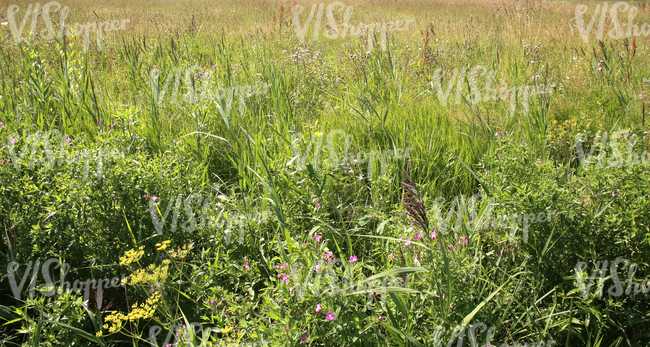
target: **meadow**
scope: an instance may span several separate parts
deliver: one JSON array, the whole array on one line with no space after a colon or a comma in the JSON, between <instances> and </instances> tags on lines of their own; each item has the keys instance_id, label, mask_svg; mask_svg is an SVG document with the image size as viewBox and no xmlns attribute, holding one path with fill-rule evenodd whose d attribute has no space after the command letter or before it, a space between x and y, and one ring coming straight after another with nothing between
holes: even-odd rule
<instances>
[{"instance_id":1,"label":"meadow","mask_svg":"<svg viewBox=\"0 0 650 347\"><path fill-rule=\"evenodd\" d=\"M72 0L42 3L0 0L0 346L566 346L609 347L650 345L650 137L645 119L650 113L650 6L645 2L473 0L351 0L347 1L203 0Z\"/></svg>"}]
</instances>

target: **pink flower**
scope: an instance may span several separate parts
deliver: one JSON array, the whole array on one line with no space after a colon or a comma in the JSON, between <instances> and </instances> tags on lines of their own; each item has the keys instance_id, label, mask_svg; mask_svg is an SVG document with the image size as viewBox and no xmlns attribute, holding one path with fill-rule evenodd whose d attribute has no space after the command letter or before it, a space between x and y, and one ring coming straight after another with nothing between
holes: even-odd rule
<instances>
[{"instance_id":1,"label":"pink flower","mask_svg":"<svg viewBox=\"0 0 650 347\"><path fill-rule=\"evenodd\" d=\"M317 234L315 234L314 237L318 242L321 242L322 236L321 236Z\"/></svg>"},{"instance_id":2,"label":"pink flower","mask_svg":"<svg viewBox=\"0 0 650 347\"><path fill-rule=\"evenodd\" d=\"M409 238L410 239L406 239L405 244L405 246L409 246L411 243L411 239Z\"/></svg>"},{"instance_id":3,"label":"pink flower","mask_svg":"<svg viewBox=\"0 0 650 347\"><path fill-rule=\"evenodd\" d=\"M395 254L394 256L393 253L391 253L390 256L391 260L392 259L396 258Z\"/></svg>"},{"instance_id":4,"label":"pink flower","mask_svg":"<svg viewBox=\"0 0 650 347\"><path fill-rule=\"evenodd\" d=\"M416 241L420 240L423 236L421 232L419 232L419 234L418 232L414 238L414 241Z\"/></svg>"},{"instance_id":5,"label":"pink flower","mask_svg":"<svg viewBox=\"0 0 650 347\"><path fill-rule=\"evenodd\" d=\"M350 262L357 262L357 257L355 256L351 256L350 258Z\"/></svg>"},{"instance_id":6,"label":"pink flower","mask_svg":"<svg viewBox=\"0 0 650 347\"><path fill-rule=\"evenodd\" d=\"M327 313L326 318L328 321L332 321L336 318L334 314L331 311Z\"/></svg>"},{"instance_id":7,"label":"pink flower","mask_svg":"<svg viewBox=\"0 0 650 347\"><path fill-rule=\"evenodd\" d=\"M289 277L285 274L284 273L282 280L284 282L287 284L289 284Z\"/></svg>"},{"instance_id":8,"label":"pink flower","mask_svg":"<svg viewBox=\"0 0 650 347\"><path fill-rule=\"evenodd\" d=\"M154 195L153 194L151 198L153 198L151 199L155 201L156 199L157 201L157 197Z\"/></svg>"},{"instance_id":9,"label":"pink flower","mask_svg":"<svg viewBox=\"0 0 650 347\"><path fill-rule=\"evenodd\" d=\"M451 249L451 245L448 245L447 248Z\"/></svg>"},{"instance_id":10,"label":"pink flower","mask_svg":"<svg viewBox=\"0 0 650 347\"><path fill-rule=\"evenodd\" d=\"M612 197L615 197L615 193L613 190L612 195Z\"/></svg>"},{"instance_id":11,"label":"pink flower","mask_svg":"<svg viewBox=\"0 0 650 347\"><path fill-rule=\"evenodd\" d=\"M317 264L315 268L315 270L316 272L320 270L320 264Z\"/></svg>"},{"instance_id":12,"label":"pink flower","mask_svg":"<svg viewBox=\"0 0 650 347\"><path fill-rule=\"evenodd\" d=\"M431 234L432 241L433 240L435 240L437 236L436 232L434 230Z\"/></svg>"},{"instance_id":13,"label":"pink flower","mask_svg":"<svg viewBox=\"0 0 650 347\"><path fill-rule=\"evenodd\" d=\"M213 305L214 307L215 302L213 299L210 303L212 307Z\"/></svg>"},{"instance_id":14,"label":"pink flower","mask_svg":"<svg viewBox=\"0 0 650 347\"><path fill-rule=\"evenodd\" d=\"M290 329L289 327L286 327L285 330L286 331L288 332Z\"/></svg>"},{"instance_id":15,"label":"pink flower","mask_svg":"<svg viewBox=\"0 0 650 347\"><path fill-rule=\"evenodd\" d=\"M316 205L317 207L321 207L321 203L317 203Z\"/></svg>"},{"instance_id":16,"label":"pink flower","mask_svg":"<svg viewBox=\"0 0 650 347\"><path fill-rule=\"evenodd\" d=\"M313 198L312 201L312 202L316 202L317 200L317 198Z\"/></svg>"},{"instance_id":17,"label":"pink flower","mask_svg":"<svg viewBox=\"0 0 650 347\"><path fill-rule=\"evenodd\" d=\"M309 336L308 334L304 334L301 340L300 339L300 344L303 344Z\"/></svg>"},{"instance_id":18,"label":"pink flower","mask_svg":"<svg viewBox=\"0 0 650 347\"><path fill-rule=\"evenodd\" d=\"M420 264L418 260L417 255L415 255L414 262L417 266L418 265Z\"/></svg>"},{"instance_id":19,"label":"pink flower","mask_svg":"<svg viewBox=\"0 0 650 347\"><path fill-rule=\"evenodd\" d=\"M302 244L302 247L305 247L306 243L305 240Z\"/></svg>"},{"instance_id":20,"label":"pink flower","mask_svg":"<svg viewBox=\"0 0 650 347\"><path fill-rule=\"evenodd\" d=\"M319 304L321 303L317 304L315 312L320 312L321 310L321 304Z\"/></svg>"},{"instance_id":21,"label":"pink flower","mask_svg":"<svg viewBox=\"0 0 650 347\"><path fill-rule=\"evenodd\" d=\"M68 137L65 141L66 143L70 144L72 142L71 138Z\"/></svg>"},{"instance_id":22,"label":"pink flower","mask_svg":"<svg viewBox=\"0 0 650 347\"><path fill-rule=\"evenodd\" d=\"M249 263L245 263L243 266L244 269L249 269Z\"/></svg>"},{"instance_id":23,"label":"pink flower","mask_svg":"<svg viewBox=\"0 0 650 347\"><path fill-rule=\"evenodd\" d=\"M145 194L141 197L143 198L147 198L148 194Z\"/></svg>"}]
</instances>

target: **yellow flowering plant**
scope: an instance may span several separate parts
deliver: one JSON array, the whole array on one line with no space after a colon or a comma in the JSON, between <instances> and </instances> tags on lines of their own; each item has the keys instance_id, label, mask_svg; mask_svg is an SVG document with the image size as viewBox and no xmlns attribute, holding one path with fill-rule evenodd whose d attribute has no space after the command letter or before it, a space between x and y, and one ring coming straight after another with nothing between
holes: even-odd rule
<instances>
[{"instance_id":1,"label":"yellow flowering plant","mask_svg":"<svg viewBox=\"0 0 650 347\"><path fill-rule=\"evenodd\" d=\"M134 249L128 250L120 260L119 264L127 267L130 271L130 275L122 281L127 287L131 287L134 291L145 298L143 302L137 302L132 304L128 313L124 313L117 311L112 312L104 318L103 329L96 333L96 337L104 337L118 333L127 336L136 341L146 341L139 332L139 325L148 325L148 321L152 321L163 327L173 327L176 322L185 318L181 318L171 309L179 305L170 304L174 297L167 295L165 288L171 288L172 283L183 283L182 276L183 262L192 248L192 244L175 248L170 247L171 241L167 240L155 245L157 251L156 262L145 266L140 263L145 254L144 246ZM174 288L175 291L180 292L179 288ZM193 340L190 333L189 339Z\"/></svg>"}]
</instances>

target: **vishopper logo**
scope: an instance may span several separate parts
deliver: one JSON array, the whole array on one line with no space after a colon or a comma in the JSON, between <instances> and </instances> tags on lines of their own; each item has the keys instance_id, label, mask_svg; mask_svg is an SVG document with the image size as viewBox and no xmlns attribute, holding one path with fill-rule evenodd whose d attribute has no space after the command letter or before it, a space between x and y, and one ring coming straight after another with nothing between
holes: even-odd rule
<instances>
[{"instance_id":1,"label":"vishopper logo","mask_svg":"<svg viewBox=\"0 0 650 347\"><path fill-rule=\"evenodd\" d=\"M324 31L324 36L329 39L344 38L349 34L351 36L357 36L364 33L367 33L368 50L372 52L374 44L374 32L381 32L381 47L384 52L386 48L387 32L409 30L409 24L415 21L411 19L404 21L401 20L384 22L375 22L367 25L358 22L357 26L349 24L352 15L353 7L347 6L342 2L338 1L329 4L325 10L329 30ZM318 10L312 33L312 40L317 41L322 26L324 3L319 4L321 5L313 4L310 12L303 25L299 17L304 10L304 6L296 5L292 8L292 22L300 43L304 43L308 28L314 18L318 5ZM343 25L340 27L335 19L334 12L339 7L339 12L343 13Z\"/></svg>"},{"instance_id":2,"label":"vishopper logo","mask_svg":"<svg viewBox=\"0 0 650 347\"><path fill-rule=\"evenodd\" d=\"M598 40L602 40L604 36L604 30L608 12L613 28L606 34L612 39L616 39L629 38L633 36L648 36L650 33L650 23L643 23L639 32L639 24L634 24L634 19L638 12L638 7L629 5L628 2L620 1L613 4L608 11L609 3L597 4L589 22L586 26L583 17L589 8L585 5L577 5L575 11L575 21L581 36L584 42L588 43L590 35L597 20L598 20L598 25L596 37ZM623 28L618 19L619 10L622 14L627 11L627 18L626 31Z\"/></svg>"},{"instance_id":3,"label":"vishopper logo","mask_svg":"<svg viewBox=\"0 0 650 347\"><path fill-rule=\"evenodd\" d=\"M205 70L200 66L194 65L186 68L180 67L172 68L168 73L164 85L160 89L161 81L161 70L155 66L150 72L150 85L154 101L159 105L169 95L168 91L172 80L174 81L173 90L170 99L172 103L176 104L183 103L194 104L211 100L218 101L220 107L226 106L226 112L229 116L233 99L237 96L239 110L242 114L246 107L246 99L258 95L263 95L267 94L270 86L268 83L260 83L252 85L235 86L227 88L223 88L217 87L212 69L206 68ZM182 80L185 92L179 99L179 92Z\"/></svg>"},{"instance_id":4,"label":"vishopper logo","mask_svg":"<svg viewBox=\"0 0 650 347\"><path fill-rule=\"evenodd\" d=\"M9 263L7 267L7 275L2 276L2 280L7 277L15 299L21 301L21 295L29 277L29 273L33 270L29 284L28 294L31 299L35 296L36 284L39 277L39 266L42 274L45 284L38 287L44 296L51 297L56 293L60 295L66 292L70 292L77 293L84 289L84 302L88 302L92 290L95 294L96 302L98 308L102 308L103 293L103 289L124 287L124 282L129 276L122 276L122 278L115 277L111 279L95 279L83 281L75 280L72 285L65 279L71 266L65 262L61 268L61 263L59 259L55 258L50 258L44 262L41 267L40 258L33 262L30 259L19 283L17 280L17 273L19 273L20 264L16 262ZM55 269L59 269L60 278L59 281L53 281L51 274L53 274Z\"/></svg>"},{"instance_id":5,"label":"vishopper logo","mask_svg":"<svg viewBox=\"0 0 650 347\"><path fill-rule=\"evenodd\" d=\"M372 180L376 165L379 161L382 177L387 176L387 168L390 161L408 158L412 147L380 150L375 150L368 152L361 151L355 154L349 151L354 137L350 134L346 135L343 130L337 129L329 132L327 139L328 157L322 160L325 167L334 167L347 164L368 164L368 178ZM292 134L292 144L293 157L287 162L287 166L294 165L294 161L297 167L304 170L309 156L313 151L312 164L313 169L318 169L320 161L321 151L323 147L323 134L319 132L311 134L310 142L306 145L303 133ZM343 152L336 151L342 147L336 143L337 139L337 135L343 136ZM360 180L363 179L363 173L356 177Z\"/></svg>"},{"instance_id":6,"label":"vishopper logo","mask_svg":"<svg viewBox=\"0 0 650 347\"><path fill-rule=\"evenodd\" d=\"M637 263L630 263L626 258L618 258L609 266L609 270L613 284L607 291L612 297L619 297L623 295L630 295L634 286L634 293L637 294L641 293L646 294L650 293L650 284L647 279L640 284L633 279L638 267ZM600 273L597 288L597 293L595 297L602 298L604 286L607 279L608 260L599 261L594 264L594 268L586 284L586 277L588 266L587 262L578 262L575 267L575 274L578 288L585 300L589 299L589 293L591 288L594 284L598 274ZM621 263L624 267L629 264L628 269L626 286L624 287L619 279L618 268Z\"/></svg>"},{"instance_id":7,"label":"vishopper logo","mask_svg":"<svg viewBox=\"0 0 650 347\"><path fill-rule=\"evenodd\" d=\"M457 340L456 346L462 346L466 333L471 347L496 347L496 345L492 345L492 340L495 334L496 330L494 327L490 327L482 322L476 322L467 329L466 324L458 325L451 331L451 335L446 346L451 347L453 342ZM500 345L500 347L523 347L527 346L544 347L550 347L557 342L553 340L542 341L529 343L516 343L509 345L505 343ZM434 329L434 340L433 347L442 347L442 335L446 329L444 326L439 326ZM486 343L483 345L479 345L478 340L479 334L482 334L485 333L485 337Z\"/></svg>"},{"instance_id":8,"label":"vishopper logo","mask_svg":"<svg viewBox=\"0 0 650 347\"><path fill-rule=\"evenodd\" d=\"M510 228L509 238L510 242L514 244L514 238L519 227L522 226L522 238L525 244L528 240L529 230L530 225L536 223L552 222L552 217L558 211L543 211L521 214L492 216L492 212L496 204L494 198L487 198L480 193L467 198L463 195L454 197L450 204L445 217L442 207L447 200L443 197L439 197L434 200L433 207L433 217L432 219L436 224L434 229L444 235L450 230L458 234L462 234L463 225L467 231L472 233L481 230L485 230L491 226L494 228ZM452 226L452 217L455 223Z\"/></svg>"},{"instance_id":9,"label":"vishopper logo","mask_svg":"<svg viewBox=\"0 0 650 347\"><path fill-rule=\"evenodd\" d=\"M171 323L162 346L181 346L186 344L195 346L197 342L199 346L208 346L208 339L213 332L220 333L226 335L233 328L227 328L221 329L205 327L200 323L196 322L191 322L189 327L185 324L177 324ZM237 346L270 346L265 342L273 342L270 340L264 340L260 342L253 342L243 343L231 342L226 345L210 342L210 346L228 346L232 347ZM158 336L164 329L157 325L150 327L148 340L151 346L159 346L158 341ZM201 338L201 341L196 341L196 338Z\"/></svg>"},{"instance_id":10,"label":"vishopper logo","mask_svg":"<svg viewBox=\"0 0 650 347\"><path fill-rule=\"evenodd\" d=\"M393 292L405 292L420 293L418 290L408 290L409 276L387 278L384 273L375 275L365 278L362 273L354 276L356 257L352 256L350 261L345 263L341 259L330 254L324 253L324 259L320 259L308 266L300 262L285 263L277 266L277 278L286 285L293 286L290 291L301 300L307 295L317 298L327 295L335 297L340 296L366 294L366 304L368 309L372 308L376 296L380 295L381 307L386 308L386 294ZM316 313L321 311L320 303L316 308ZM412 272L420 272L414 268Z\"/></svg>"},{"instance_id":11,"label":"vishopper logo","mask_svg":"<svg viewBox=\"0 0 650 347\"><path fill-rule=\"evenodd\" d=\"M16 23L16 15L20 10L19 5L10 5L7 10L7 18L8 22L4 22L3 25L9 25L15 40L18 44L22 39L22 34L31 13L31 21L29 41L32 41L37 34L47 40L51 40L55 37L60 39L65 35L73 34L74 35L85 34L84 45L84 53L88 49L90 33L97 32L97 47L101 51L103 36L106 32L126 29L126 23L130 23L130 19L126 19L101 22L89 22L85 24L76 23L71 27L65 25L65 20L69 13L69 6L62 7L60 3L56 1L52 1L47 3L41 8L39 3L28 5L19 27ZM59 12L58 31L52 22L51 13ZM46 29L39 32L36 31L39 16L42 16L44 24Z\"/></svg>"},{"instance_id":12,"label":"vishopper logo","mask_svg":"<svg viewBox=\"0 0 650 347\"><path fill-rule=\"evenodd\" d=\"M607 167L620 167L628 165L650 164L650 154L646 149L640 154L634 151L634 146L640 142L639 136L628 131L619 130L614 132L609 139L609 146L611 150L611 157L607 157L608 153L607 148L608 133L606 130L601 136L601 133L596 134L589 152L585 154L585 150L583 146L588 134L583 133L576 134L576 152L581 166L586 170L590 165L594 156L597 160L597 168L603 167L604 163L608 163ZM627 145L626 152L626 157L621 149L621 145L623 146ZM593 155L597 147L599 151L597 156ZM646 140L648 131L642 140ZM620 145L619 140L622 142Z\"/></svg>"},{"instance_id":13,"label":"vishopper logo","mask_svg":"<svg viewBox=\"0 0 650 347\"><path fill-rule=\"evenodd\" d=\"M130 148L124 148L118 149L114 148L98 149L94 151L90 151L86 149L74 149L73 139L55 129L43 133L39 132L31 134L23 138L15 133L9 136L3 141L7 145L0 148L1 149L7 148L9 157L1 160L14 165L15 169L19 172L26 166L29 171L33 169L37 163L48 169L52 169L56 166L71 165L78 163L84 163L84 181L88 181L88 176L91 160L96 160L96 177L99 179L103 178L103 169L104 163L116 159L125 158L125 154ZM50 141L59 143L59 149L56 154L53 147ZM23 143L22 150L18 150L21 142Z\"/></svg>"},{"instance_id":14,"label":"vishopper logo","mask_svg":"<svg viewBox=\"0 0 650 347\"><path fill-rule=\"evenodd\" d=\"M510 99L510 116L515 112L517 104L517 97L521 101L525 115L529 113L529 98L537 94L551 94L554 84L542 84L519 87L508 88L507 86L493 86L496 80L496 71L492 70L488 71L485 67L478 65L469 70L469 74L467 74L467 68L463 68L459 74L459 69L455 68L449 79L450 73L446 72L442 69L437 69L434 73L430 81L431 89L443 106L447 106L449 96L453 90L455 94L455 105L460 104L462 99L473 105L483 102L492 100L497 101ZM484 74L485 78L485 88L480 88L478 81ZM444 78L447 77L447 87L444 91ZM464 95L465 85L468 85L469 91Z\"/></svg>"},{"instance_id":15,"label":"vishopper logo","mask_svg":"<svg viewBox=\"0 0 650 347\"><path fill-rule=\"evenodd\" d=\"M155 229L158 235L163 235L163 230L173 205L174 210L171 222L170 233L176 233L178 226L181 206L183 206L183 210L187 219L181 225L182 231L189 232L195 231L199 228L204 229L206 228L224 230L226 244L230 245L233 230L238 230L239 242L244 243L244 230L251 222L258 223L266 221L270 213L266 211L261 212L257 212L250 217L240 214L229 213L222 208L217 215L209 214L212 199L208 197L204 199L202 195L198 194L190 194L183 200L183 194L178 194L176 199L172 194L163 213L159 207L164 206L160 198L153 196L149 199L149 209ZM201 210L200 223L197 224L195 216L195 209L201 205ZM221 207L222 203L218 203L216 207Z\"/></svg>"}]
</instances>

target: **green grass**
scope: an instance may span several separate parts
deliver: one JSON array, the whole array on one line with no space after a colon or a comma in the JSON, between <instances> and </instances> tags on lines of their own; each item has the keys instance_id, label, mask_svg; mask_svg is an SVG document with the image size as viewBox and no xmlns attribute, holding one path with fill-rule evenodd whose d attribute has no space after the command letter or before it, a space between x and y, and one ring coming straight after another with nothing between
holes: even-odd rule
<instances>
[{"instance_id":1,"label":"green grass","mask_svg":"<svg viewBox=\"0 0 650 347\"><path fill-rule=\"evenodd\" d=\"M637 137L632 153L648 150L648 37L583 41L575 24L576 3L460 1L352 2L351 24L413 19L411 29L389 33L385 52L379 47L380 33L375 33L374 50L368 51L368 34L328 40L325 15L319 39L313 40L311 24L301 45L292 22L291 3L222 1L86 2L72 1L66 23L130 19L126 29L107 33L100 47L92 34L86 51L83 37L15 42L8 24L1 27L4 38L0 46L0 193L0 276L6 275L11 261L21 264L16 277L30 276L17 301L5 276L0 292L0 345L148 346L150 328L161 327L158 344L173 326L201 323L205 329L199 335L186 330L175 343L188 346L253 343L281 346L307 345L314 346L429 346L461 338L469 346L469 327L478 327L478 345L495 344L555 340L558 346L646 346L650 341L649 293L597 297L593 289L586 300L577 287L575 264L585 260L590 274L594 262L624 257L639 265L635 280L648 278L650 208L648 163L608 165L627 158L629 138ZM82 305L83 293L28 296L32 273L24 274L28 261L56 257L70 265L70 278L84 280L132 275L125 288L105 290L101 308L92 300ZM509 97L473 103L471 89L484 87L487 76L463 77L452 85L447 82L453 73L481 65L493 73L494 85L507 88L554 84L551 92L530 97L527 113L521 98L511 106ZM479 226L490 216L511 215L554 211L553 221L541 223ZM340 160L343 152L368 153L411 147L408 158L360 163ZM575 147L579 138L588 152L597 133L607 132L617 140L594 151L606 165L583 165ZM404 204L405 171L414 181L416 205L430 222L410 224ZM462 96L451 93L445 106L436 95L434 76L442 76L442 88L462 86ZM262 84L268 87L249 96L231 89ZM132 307L152 300L157 292L162 297L143 312ZM635 21L650 22L647 6L642 6ZM130 262L120 258L142 246L143 253ZM34 274L35 288L48 283L44 272ZM618 267L621 282L627 281L627 268ZM312 4L303 3L302 26ZM19 4L18 21L23 18L27 4ZM590 19L596 3L590 3L585 18ZM22 33L29 37L30 20ZM61 278L56 269L49 278Z\"/></svg>"}]
</instances>

